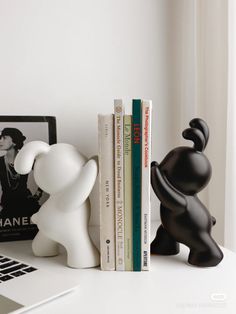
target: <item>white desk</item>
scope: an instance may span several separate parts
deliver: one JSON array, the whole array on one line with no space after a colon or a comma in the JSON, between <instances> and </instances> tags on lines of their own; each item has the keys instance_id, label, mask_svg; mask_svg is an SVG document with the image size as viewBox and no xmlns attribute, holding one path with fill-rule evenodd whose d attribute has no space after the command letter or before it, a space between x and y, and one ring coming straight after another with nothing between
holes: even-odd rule
<instances>
[{"instance_id":1,"label":"white desk","mask_svg":"<svg viewBox=\"0 0 236 314\"><path fill-rule=\"evenodd\" d=\"M202 269L190 266L186 264L188 253L188 249L182 246L180 255L170 257L152 256L151 261L151 270L148 272L104 272L99 269L90 269L76 270L65 267L66 258L65 254L57 257L49 258L37 258L32 255L31 248L31 241L25 241L21 242L16 242L0 243L0 252L26 261L36 266L42 266L46 264L55 269L61 272L66 272L70 276L78 279L79 286L77 291L48 303L28 312L34 314L76 314L80 313L85 314L91 313L102 314L144 314L158 313L156 314L194 313L209 314L213 313L236 314L236 255L227 249L223 249L225 256L221 264L216 267ZM95 232L93 238L98 239L97 231ZM214 299L221 298L225 300L219 301Z\"/></svg>"}]
</instances>

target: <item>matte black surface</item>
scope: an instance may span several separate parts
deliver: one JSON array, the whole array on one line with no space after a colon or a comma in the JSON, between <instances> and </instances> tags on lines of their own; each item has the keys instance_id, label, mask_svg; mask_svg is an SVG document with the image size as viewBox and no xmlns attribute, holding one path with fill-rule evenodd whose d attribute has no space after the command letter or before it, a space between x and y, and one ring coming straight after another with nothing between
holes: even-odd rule
<instances>
[{"instance_id":1,"label":"matte black surface","mask_svg":"<svg viewBox=\"0 0 236 314\"><path fill-rule=\"evenodd\" d=\"M160 210L162 224L158 229L154 240L151 245L151 254L174 255L179 252L179 242L184 244L190 248L190 252L188 262L194 265L203 267L216 266L223 258L223 254L218 245L211 236L211 228L216 223L216 219L212 217L206 207L202 204L197 195L208 183L211 177L211 166L207 158L203 153L208 141L209 135L209 130L207 124L201 119L196 118L190 121L190 128L184 130L182 134L184 138L194 141L194 147L178 147L169 152L159 165L155 160L151 165L151 183L154 191L161 203Z\"/></svg>"}]
</instances>

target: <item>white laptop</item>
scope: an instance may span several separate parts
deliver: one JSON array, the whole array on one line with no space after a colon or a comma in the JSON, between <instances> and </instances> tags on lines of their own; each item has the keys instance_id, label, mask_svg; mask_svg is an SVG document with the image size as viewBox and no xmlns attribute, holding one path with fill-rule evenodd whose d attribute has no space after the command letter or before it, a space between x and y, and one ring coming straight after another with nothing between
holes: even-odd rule
<instances>
[{"instance_id":1,"label":"white laptop","mask_svg":"<svg viewBox=\"0 0 236 314\"><path fill-rule=\"evenodd\" d=\"M76 288L78 284L74 282L65 275L58 274L41 269L39 269L22 261L17 260L0 254L0 314L15 313L21 313L32 308L69 292Z\"/></svg>"}]
</instances>

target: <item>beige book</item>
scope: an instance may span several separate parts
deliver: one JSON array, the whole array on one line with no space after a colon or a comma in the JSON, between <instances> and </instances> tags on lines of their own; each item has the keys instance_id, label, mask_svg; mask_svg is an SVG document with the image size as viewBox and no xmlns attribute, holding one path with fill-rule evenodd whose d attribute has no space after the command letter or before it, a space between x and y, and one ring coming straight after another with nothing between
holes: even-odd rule
<instances>
[{"instance_id":1,"label":"beige book","mask_svg":"<svg viewBox=\"0 0 236 314\"><path fill-rule=\"evenodd\" d=\"M100 206L100 242L101 264L101 270L115 270L115 221L114 198L114 154L113 150L114 144L114 117L113 113L108 115L98 115L98 126L99 148L99 184Z\"/></svg>"},{"instance_id":2,"label":"beige book","mask_svg":"<svg viewBox=\"0 0 236 314\"><path fill-rule=\"evenodd\" d=\"M133 264L132 241L132 140L131 136L132 132L132 115L124 115L124 205L125 227L125 233L124 237L125 247L125 270L129 271L133 271Z\"/></svg>"},{"instance_id":3,"label":"beige book","mask_svg":"<svg viewBox=\"0 0 236 314\"><path fill-rule=\"evenodd\" d=\"M116 270L122 271L125 270L124 251L124 190L123 183L124 185L123 176L123 122L124 108L121 100L118 99L114 101L114 130L115 138L114 136L115 166L115 209L116 243Z\"/></svg>"}]
</instances>

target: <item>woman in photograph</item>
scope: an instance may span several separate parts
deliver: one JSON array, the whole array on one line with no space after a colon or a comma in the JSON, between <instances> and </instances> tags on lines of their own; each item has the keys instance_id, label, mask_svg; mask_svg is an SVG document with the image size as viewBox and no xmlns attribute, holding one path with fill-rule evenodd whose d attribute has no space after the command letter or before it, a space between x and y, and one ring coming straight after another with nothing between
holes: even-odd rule
<instances>
[{"instance_id":1,"label":"woman in photograph","mask_svg":"<svg viewBox=\"0 0 236 314\"><path fill-rule=\"evenodd\" d=\"M0 203L0 217L28 217L37 212L40 206L38 201L42 194L42 190L38 190L34 196L31 192L27 187L27 183L28 175L20 175L15 171L14 166L14 161L16 156L18 152L23 146L26 138L21 131L16 128L4 128L1 133L0 138L0 151L6 152L4 156L0 157L0 180L2 191L2 195Z\"/></svg>"}]
</instances>

